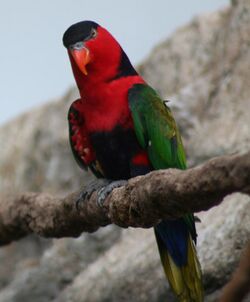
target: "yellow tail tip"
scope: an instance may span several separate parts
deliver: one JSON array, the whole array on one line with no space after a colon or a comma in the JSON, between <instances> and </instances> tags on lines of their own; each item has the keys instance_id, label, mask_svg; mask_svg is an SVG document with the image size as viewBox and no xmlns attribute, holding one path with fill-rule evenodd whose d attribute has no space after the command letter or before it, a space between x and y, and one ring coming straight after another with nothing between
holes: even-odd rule
<instances>
[{"instance_id":1,"label":"yellow tail tip","mask_svg":"<svg viewBox=\"0 0 250 302\"><path fill-rule=\"evenodd\" d=\"M175 264L172 258L166 249L161 246L157 240L159 248L161 259L167 279L168 279L170 286L177 297L179 302L204 302L204 294L202 280L202 275L199 261L197 257L196 250L192 241L191 236L189 236L188 243L188 248L187 263L185 266L179 267Z\"/></svg>"}]
</instances>

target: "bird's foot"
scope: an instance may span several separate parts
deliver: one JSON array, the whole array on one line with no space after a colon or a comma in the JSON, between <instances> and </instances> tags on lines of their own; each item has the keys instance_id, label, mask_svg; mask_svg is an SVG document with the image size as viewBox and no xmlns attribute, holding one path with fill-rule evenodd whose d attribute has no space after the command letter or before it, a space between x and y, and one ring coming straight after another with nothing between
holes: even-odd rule
<instances>
[{"instance_id":1,"label":"bird's foot","mask_svg":"<svg viewBox=\"0 0 250 302\"><path fill-rule=\"evenodd\" d=\"M92 181L87 185L84 188L81 192L77 200L76 201L76 206L77 210L79 210L81 206L81 204L88 200L90 200L89 199L94 191L98 191L98 192L103 188L109 184L110 184L111 181L106 179L96 179Z\"/></svg>"},{"instance_id":2,"label":"bird's foot","mask_svg":"<svg viewBox=\"0 0 250 302\"><path fill-rule=\"evenodd\" d=\"M127 184L127 180L117 180L119 181L114 181L110 182L106 185L99 189L97 195L97 203L100 207L104 207L103 206L105 200L108 196L113 190L113 189L118 188Z\"/></svg>"}]
</instances>

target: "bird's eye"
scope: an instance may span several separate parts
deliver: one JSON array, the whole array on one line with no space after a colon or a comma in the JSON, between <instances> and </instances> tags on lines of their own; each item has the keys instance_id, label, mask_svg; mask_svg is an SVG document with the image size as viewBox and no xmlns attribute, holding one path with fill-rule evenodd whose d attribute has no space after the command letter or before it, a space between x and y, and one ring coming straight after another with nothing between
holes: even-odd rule
<instances>
[{"instance_id":1,"label":"bird's eye","mask_svg":"<svg viewBox=\"0 0 250 302\"><path fill-rule=\"evenodd\" d=\"M90 38L95 38L97 35L97 30L93 28L92 29L90 34Z\"/></svg>"},{"instance_id":2,"label":"bird's eye","mask_svg":"<svg viewBox=\"0 0 250 302\"><path fill-rule=\"evenodd\" d=\"M78 42L73 45L74 49L78 50L82 49L84 45L83 42Z\"/></svg>"}]
</instances>

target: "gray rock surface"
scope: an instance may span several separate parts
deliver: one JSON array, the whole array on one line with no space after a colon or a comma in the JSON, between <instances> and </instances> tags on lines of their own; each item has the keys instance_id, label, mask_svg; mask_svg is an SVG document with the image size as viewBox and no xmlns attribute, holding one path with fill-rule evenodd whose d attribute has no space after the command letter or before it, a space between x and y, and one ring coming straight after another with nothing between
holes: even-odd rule
<instances>
[{"instance_id":1,"label":"gray rock surface","mask_svg":"<svg viewBox=\"0 0 250 302\"><path fill-rule=\"evenodd\" d=\"M188 25L179 29L167 40L156 47L138 69L148 82L159 91L164 98L171 99L170 103L182 131L190 165L194 165L208 158L226 153L243 152L250 149L250 117L250 2L246 0L232 1L232 6L222 11L197 17ZM69 301L173 301L163 274L152 230L132 229L122 230L114 226L102 229L94 234L85 234L76 239L47 240L35 237L30 237L0 249L0 261L5 264L0 266L0 302L37 301L41 302L50 301L58 302ZM90 179L90 175L82 172L74 162L68 143L67 124L66 116L69 105L77 96L76 89L71 89L63 98L36 109L19 117L0 128L0 139L1 143L0 158L0 192L17 192L29 190L47 191L61 195L79 188ZM199 215L203 222L198 224L198 251L203 270L207 302L216 301L223 286L228 280L238 261L243 247L250 237L250 198L239 193L227 197L223 204Z\"/></svg>"},{"instance_id":2,"label":"gray rock surface","mask_svg":"<svg viewBox=\"0 0 250 302\"><path fill-rule=\"evenodd\" d=\"M27 262L19 267L13 279L1 290L0 301L10 301L14 302L23 301L27 302L36 301L43 302L52 300L58 295L59 295L62 289L73 281L76 275L87 269L89 265L93 262L112 245L119 240L121 231L118 227L112 226L104 228L94 234L85 234L77 239L66 239L54 240L52 246L45 251L39 258L39 260L31 262L32 261Z\"/></svg>"}]
</instances>

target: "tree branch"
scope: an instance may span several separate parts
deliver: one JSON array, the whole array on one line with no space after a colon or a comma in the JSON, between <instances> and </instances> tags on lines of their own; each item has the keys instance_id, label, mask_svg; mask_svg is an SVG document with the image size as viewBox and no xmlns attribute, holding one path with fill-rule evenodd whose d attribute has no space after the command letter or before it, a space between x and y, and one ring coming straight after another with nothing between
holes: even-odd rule
<instances>
[{"instance_id":1,"label":"tree branch","mask_svg":"<svg viewBox=\"0 0 250 302\"><path fill-rule=\"evenodd\" d=\"M96 192L94 192L89 200L82 203L80 210L76 211L75 202L80 192L72 193L64 198L56 197L43 193L25 193L15 197L8 196L0 199L0 245L3 245L32 233L47 237L54 237L79 236L83 231L88 232L96 231L99 227L114 223L123 227L150 227L156 224L163 218L173 219L189 212L196 212L208 209L220 203L226 195L236 192L250 194L250 152L243 155L234 155L215 158L197 167L183 171L174 169L154 171L146 175L130 179L127 185L114 190L106 200L102 209L96 205Z\"/></svg>"}]
</instances>

